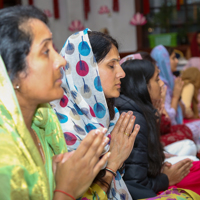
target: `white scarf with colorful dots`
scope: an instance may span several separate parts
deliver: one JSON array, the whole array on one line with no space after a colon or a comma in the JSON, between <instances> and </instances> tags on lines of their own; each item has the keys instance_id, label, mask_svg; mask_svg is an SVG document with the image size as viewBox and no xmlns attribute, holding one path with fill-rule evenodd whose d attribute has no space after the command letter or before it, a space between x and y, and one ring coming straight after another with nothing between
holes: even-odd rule
<instances>
[{"instance_id":1,"label":"white scarf with colorful dots","mask_svg":"<svg viewBox=\"0 0 200 200\"><path fill-rule=\"evenodd\" d=\"M51 107L55 110L62 127L67 145L69 151L76 150L80 143L91 130L100 127L104 127L108 129L106 136L111 138L110 134L119 117L119 113L116 107L114 120L110 120L108 108L101 84L97 63L94 56L87 33L88 29L85 30L72 35L68 38L63 47L60 54L64 57L67 62L67 64L63 70L62 87L64 90L64 97L60 100L51 101ZM124 196L127 199L132 199L119 173L118 174L116 180L111 185L111 189L108 196L117 199L121 199L120 196ZM109 144L104 148L104 154L109 150Z\"/></svg>"}]
</instances>

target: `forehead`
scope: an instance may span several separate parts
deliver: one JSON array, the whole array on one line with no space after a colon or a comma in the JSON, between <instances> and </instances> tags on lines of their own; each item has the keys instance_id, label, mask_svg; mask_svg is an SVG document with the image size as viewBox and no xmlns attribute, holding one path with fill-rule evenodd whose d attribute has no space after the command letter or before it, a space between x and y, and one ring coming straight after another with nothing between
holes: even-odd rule
<instances>
[{"instance_id":1,"label":"forehead","mask_svg":"<svg viewBox=\"0 0 200 200\"><path fill-rule=\"evenodd\" d=\"M118 50L114 45L112 45L110 50L106 56L103 61L107 62L105 61L109 62L107 61L113 61L111 60L116 61L120 61L120 58Z\"/></svg>"},{"instance_id":2,"label":"forehead","mask_svg":"<svg viewBox=\"0 0 200 200\"><path fill-rule=\"evenodd\" d=\"M170 58L177 56L176 55L174 51L173 51L171 55L170 54Z\"/></svg>"},{"instance_id":3,"label":"forehead","mask_svg":"<svg viewBox=\"0 0 200 200\"><path fill-rule=\"evenodd\" d=\"M40 42L44 39L47 38L52 37L52 34L50 30L45 23L40 20L36 19L31 19L30 22L27 23L30 23L31 31L33 35L33 43L36 42Z\"/></svg>"}]
</instances>

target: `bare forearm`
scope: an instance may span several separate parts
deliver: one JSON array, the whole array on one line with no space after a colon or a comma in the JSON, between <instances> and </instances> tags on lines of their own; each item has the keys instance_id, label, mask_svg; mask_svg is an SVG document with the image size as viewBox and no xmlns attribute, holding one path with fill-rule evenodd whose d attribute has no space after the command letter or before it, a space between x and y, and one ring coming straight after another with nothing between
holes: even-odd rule
<instances>
[{"instance_id":1,"label":"bare forearm","mask_svg":"<svg viewBox=\"0 0 200 200\"><path fill-rule=\"evenodd\" d=\"M171 107L175 109L176 111L177 109L179 101L179 98L175 97L172 97L171 103Z\"/></svg>"}]
</instances>

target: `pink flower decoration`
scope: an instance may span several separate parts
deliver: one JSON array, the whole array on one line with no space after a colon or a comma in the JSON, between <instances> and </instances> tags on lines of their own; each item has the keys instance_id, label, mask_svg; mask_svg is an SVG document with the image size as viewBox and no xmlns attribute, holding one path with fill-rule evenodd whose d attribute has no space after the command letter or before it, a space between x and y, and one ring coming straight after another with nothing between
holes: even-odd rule
<instances>
[{"instance_id":1,"label":"pink flower decoration","mask_svg":"<svg viewBox=\"0 0 200 200\"><path fill-rule=\"evenodd\" d=\"M143 14L139 13L136 13L133 17L130 22L130 24L135 25L145 25L147 22L146 18Z\"/></svg>"},{"instance_id":2,"label":"pink flower decoration","mask_svg":"<svg viewBox=\"0 0 200 200\"><path fill-rule=\"evenodd\" d=\"M99 14L103 14L110 13L110 9L105 5L103 6L101 6L98 12Z\"/></svg>"},{"instance_id":3,"label":"pink flower decoration","mask_svg":"<svg viewBox=\"0 0 200 200\"><path fill-rule=\"evenodd\" d=\"M85 28L80 20L73 20L68 28L70 31L80 31L85 29Z\"/></svg>"}]
</instances>

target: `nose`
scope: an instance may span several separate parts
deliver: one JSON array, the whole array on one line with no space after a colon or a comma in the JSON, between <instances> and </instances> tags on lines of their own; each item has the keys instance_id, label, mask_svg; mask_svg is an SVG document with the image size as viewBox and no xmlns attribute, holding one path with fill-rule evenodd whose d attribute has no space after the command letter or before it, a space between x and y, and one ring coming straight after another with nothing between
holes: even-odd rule
<instances>
[{"instance_id":1,"label":"nose","mask_svg":"<svg viewBox=\"0 0 200 200\"><path fill-rule=\"evenodd\" d=\"M124 71L121 66L120 64L119 66L119 70L117 74L117 78L121 79L125 77L126 75Z\"/></svg>"},{"instance_id":2,"label":"nose","mask_svg":"<svg viewBox=\"0 0 200 200\"><path fill-rule=\"evenodd\" d=\"M66 66L67 62L61 55L56 52L57 56L56 54L56 67L60 69L62 67Z\"/></svg>"},{"instance_id":3,"label":"nose","mask_svg":"<svg viewBox=\"0 0 200 200\"><path fill-rule=\"evenodd\" d=\"M160 79L160 83L159 84L161 88L164 86L164 82Z\"/></svg>"}]
</instances>

